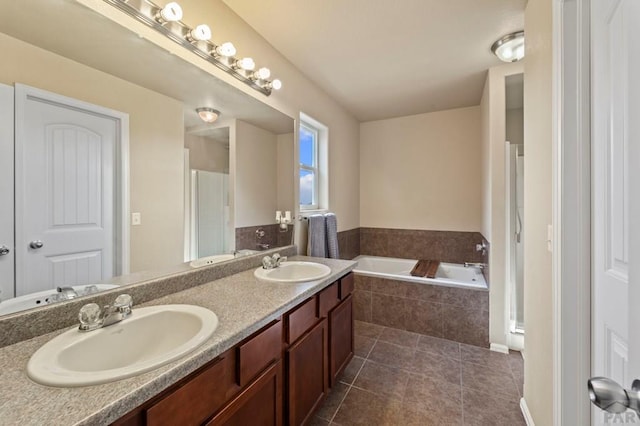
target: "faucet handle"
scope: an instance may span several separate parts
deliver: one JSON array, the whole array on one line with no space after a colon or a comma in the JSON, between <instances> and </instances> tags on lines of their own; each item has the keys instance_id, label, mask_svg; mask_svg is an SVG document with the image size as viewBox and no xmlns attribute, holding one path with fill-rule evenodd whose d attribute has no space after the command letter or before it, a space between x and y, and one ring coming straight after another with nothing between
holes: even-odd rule
<instances>
[{"instance_id":1,"label":"faucet handle","mask_svg":"<svg viewBox=\"0 0 640 426\"><path fill-rule=\"evenodd\" d=\"M120 294L115 300L113 306L114 309L121 313L127 314L131 314L131 309L133 305L133 301L131 296L127 294Z\"/></svg>"},{"instance_id":2,"label":"faucet handle","mask_svg":"<svg viewBox=\"0 0 640 426\"><path fill-rule=\"evenodd\" d=\"M262 264L264 269L273 269L274 265L274 261L272 257L266 256L264 256L262 260Z\"/></svg>"},{"instance_id":3,"label":"faucet handle","mask_svg":"<svg viewBox=\"0 0 640 426\"><path fill-rule=\"evenodd\" d=\"M94 329L99 327L102 319L102 311L100 307L95 303L90 303L83 306L80 310L78 316L80 323L80 330L89 330Z\"/></svg>"}]
</instances>

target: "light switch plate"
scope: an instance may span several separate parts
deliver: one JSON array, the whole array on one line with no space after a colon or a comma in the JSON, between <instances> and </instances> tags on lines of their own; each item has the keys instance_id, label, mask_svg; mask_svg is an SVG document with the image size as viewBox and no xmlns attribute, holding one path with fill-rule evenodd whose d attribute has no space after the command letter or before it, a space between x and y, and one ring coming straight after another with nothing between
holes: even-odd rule
<instances>
[{"instance_id":1,"label":"light switch plate","mask_svg":"<svg viewBox=\"0 0 640 426\"><path fill-rule=\"evenodd\" d=\"M141 213L139 212L133 212L132 215L131 222L133 226L140 225L141 225Z\"/></svg>"}]
</instances>

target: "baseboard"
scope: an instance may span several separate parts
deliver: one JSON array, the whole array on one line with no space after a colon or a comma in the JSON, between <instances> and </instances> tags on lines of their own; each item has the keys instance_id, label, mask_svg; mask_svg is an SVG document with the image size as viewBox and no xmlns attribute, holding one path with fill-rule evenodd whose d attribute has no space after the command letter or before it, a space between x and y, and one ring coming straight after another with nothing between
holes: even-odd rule
<instances>
[{"instance_id":1,"label":"baseboard","mask_svg":"<svg viewBox=\"0 0 640 426\"><path fill-rule=\"evenodd\" d=\"M505 345L495 343L491 343L490 346L490 350L493 351L505 354L509 354L509 347Z\"/></svg>"},{"instance_id":2,"label":"baseboard","mask_svg":"<svg viewBox=\"0 0 640 426\"><path fill-rule=\"evenodd\" d=\"M520 398L520 407L527 426L535 426L535 424L531 415L529 411L528 407L524 398Z\"/></svg>"}]
</instances>

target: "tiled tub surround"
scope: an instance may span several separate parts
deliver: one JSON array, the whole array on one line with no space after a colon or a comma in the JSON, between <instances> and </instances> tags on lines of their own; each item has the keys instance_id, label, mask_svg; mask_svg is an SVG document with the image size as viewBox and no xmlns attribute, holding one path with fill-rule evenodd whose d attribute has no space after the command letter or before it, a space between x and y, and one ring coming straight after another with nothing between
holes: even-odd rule
<instances>
[{"instance_id":1,"label":"tiled tub surround","mask_svg":"<svg viewBox=\"0 0 640 426\"><path fill-rule=\"evenodd\" d=\"M338 232L338 241L341 259L351 260L360 255L360 228L356 228L350 230Z\"/></svg>"},{"instance_id":2,"label":"tiled tub surround","mask_svg":"<svg viewBox=\"0 0 640 426\"><path fill-rule=\"evenodd\" d=\"M318 411L312 424L317 426L338 425L342 426L361 425L392 426L404 425L427 426L431 425L524 426L525 422L520 411L519 401L522 396L524 362L519 352L512 352L507 355L451 341L367 323L355 321L355 356Z\"/></svg>"},{"instance_id":3,"label":"tiled tub surround","mask_svg":"<svg viewBox=\"0 0 640 426\"><path fill-rule=\"evenodd\" d=\"M40 425L45 424L78 425L109 424L230 348L347 273L355 266L355 262L302 257L296 256L294 260L308 260L323 263L331 267L331 275L322 280L300 284L263 283L255 280L252 269L154 300L142 306L170 304L192 304L210 309L218 315L219 325L213 336L199 348L179 360L138 376L102 385L77 388L55 388L38 385L27 378L25 368L30 357L38 348L65 330L60 330L0 349L0 401L0 424Z\"/></svg>"},{"instance_id":4,"label":"tiled tub surround","mask_svg":"<svg viewBox=\"0 0 640 426\"><path fill-rule=\"evenodd\" d=\"M477 244L487 240L478 232L438 231L377 228L360 228L360 254L365 255L411 259L428 259L451 263L477 262L488 263L488 253L484 256L475 249Z\"/></svg>"},{"instance_id":5,"label":"tiled tub surround","mask_svg":"<svg viewBox=\"0 0 640 426\"><path fill-rule=\"evenodd\" d=\"M283 232L280 229L278 224L269 224L265 225L237 228L235 230L235 238L236 250L246 249L257 250L261 249L257 246L256 231L261 228L265 231L265 235L260 241L261 243L268 244L270 248L282 247L287 246L292 244L293 226L289 224L287 231Z\"/></svg>"},{"instance_id":6,"label":"tiled tub surround","mask_svg":"<svg viewBox=\"0 0 640 426\"><path fill-rule=\"evenodd\" d=\"M91 302L96 303L100 306L111 304L117 295L127 293L132 296L135 306L161 297L197 286L259 266L264 255L278 253L284 256L293 256L297 253L297 249L294 245L270 250L253 255L238 258L233 260L195 269L190 267L188 263L172 267L168 267L164 270L142 272L123 276L112 280L116 284L126 286L87 296L26 311L0 317L0 348L9 345L76 324L78 312L83 305Z\"/></svg>"},{"instance_id":7,"label":"tiled tub surround","mask_svg":"<svg viewBox=\"0 0 640 426\"><path fill-rule=\"evenodd\" d=\"M462 343L484 347L489 347L489 291L449 287L436 285L411 283L403 281L364 276L355 274L354 308L354 318L358 320L446 339Z\"/></svg>"}]
</instances>

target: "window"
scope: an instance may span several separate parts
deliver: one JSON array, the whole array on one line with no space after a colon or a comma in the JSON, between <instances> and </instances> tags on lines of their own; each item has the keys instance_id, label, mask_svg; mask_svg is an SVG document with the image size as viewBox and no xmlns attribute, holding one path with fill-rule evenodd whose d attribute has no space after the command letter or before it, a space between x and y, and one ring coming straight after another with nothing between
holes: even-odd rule
<instances>
[{"instance_id":1,"label":"window","mask_svg":"<svg viewBox=\"0 0 640 426\"><path fill-rule=\"evenodd\" d=\"M319 136L319 130L304 122L300 124L299 143L299 168L300 190L300 205L301 209L319 209L319 158L318 154Z\"/></svg>"}]
</instances>

